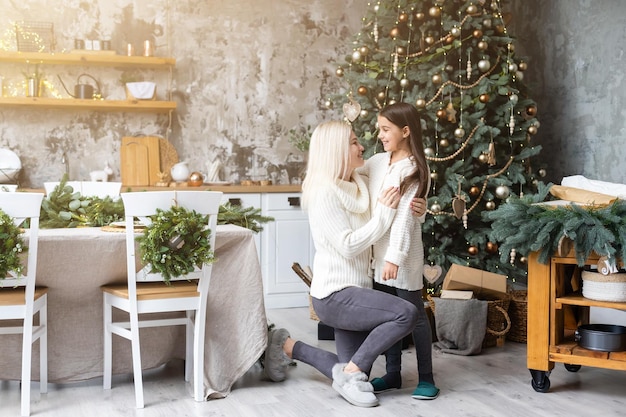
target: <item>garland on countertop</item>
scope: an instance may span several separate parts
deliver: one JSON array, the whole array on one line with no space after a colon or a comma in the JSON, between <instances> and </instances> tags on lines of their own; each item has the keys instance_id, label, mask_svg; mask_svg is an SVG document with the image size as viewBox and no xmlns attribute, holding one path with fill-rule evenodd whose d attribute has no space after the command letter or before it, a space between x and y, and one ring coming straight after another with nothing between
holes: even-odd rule
<instances>
[{"instance_id":1,"label":"garland on countertop","mask_svg":"<svg viewBox=\"0 0 626 417\"><path fill-rule=\"evenodd\" d=\"M14 224L13 219L8 215L4 211L0 210L0 279L5 279L9 271L14 272L18 278L23 275L24 266L20 255L26 253L28 249L25 245L22 236L22 232L20 228Z\"/></svg>"},{"instance_id":2,"label":"garland on countertop","mask_svg":"<svg viewBox=\"0 0 626 417\"><path fill-rule=\"evenodd\" d=\"M581 267L592 252L610 259L626 259L626 201L618 199L607 206L585 206L573 203L565 206L552 206L537 204L545 200L552 184L539 183L537 194L521 197L511 196L505 204L501 204L496 210L481 214L487 219L492 221L490 237L494 242L499 242L501 262L507 262L512 250L524 255L534 251L539 252L538 261L547 265L551 256L557 251L560 239L567 238L572 241L578 263Z\"/></svg>"},{"instance_id":3,"label":"garland on countertop","mask_svg":"<svg viewBox=\"0 0 626 417\"><path fill-rule=\"evenodd\" d=\"M212 231L207 227L208 217L178 206L174 206L168 211L157 209L157 214L152 217L152 223L146 227L143 234L137 238L139 245L143 264L150 266L150 273L160 273L163 277L164 281L169 284L171 278L178 277L193 272L195 268L215 261L214 253L209 243L209 238Z\"/></svg>"}]
</instances>

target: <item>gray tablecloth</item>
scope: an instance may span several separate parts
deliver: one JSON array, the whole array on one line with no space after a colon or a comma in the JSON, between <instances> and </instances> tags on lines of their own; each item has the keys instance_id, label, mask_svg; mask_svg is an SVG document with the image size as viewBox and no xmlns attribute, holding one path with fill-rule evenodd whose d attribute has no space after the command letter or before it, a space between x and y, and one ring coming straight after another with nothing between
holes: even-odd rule
<instances>
[{"instance_id":1,"label":"gray tablecloth","mask_svg":"<svg viewBox=\"0 0 626 417\"><path fill-rule=\"evenodd\" d=\"M101 377L103 370L103 314L101 285L114 282L125 282L125 233L106 231L99 228L79 228L75 229L44 229L40 231L37 283L48 287L48 353L49 381L54 382L69 382ZM248 370L262 354L267 342L267 322L264 305L262 277L252 232L247 229L231 225L222 225L217 228L215 252L217 259L213 269L209 295L205 352L205 394L207 398L218 398L228 395L234 382ZM141 329L142 366L146 369L157 367L174 358L184 358L184 330L182 326ZM0 339L0 380L20 380L21 335L2 335ZM132 373L131 342L113 335L113 374ZM36 343L33 358L33 379L39 380L38 350L40 343Z\"/></svg>"}]
</instances>

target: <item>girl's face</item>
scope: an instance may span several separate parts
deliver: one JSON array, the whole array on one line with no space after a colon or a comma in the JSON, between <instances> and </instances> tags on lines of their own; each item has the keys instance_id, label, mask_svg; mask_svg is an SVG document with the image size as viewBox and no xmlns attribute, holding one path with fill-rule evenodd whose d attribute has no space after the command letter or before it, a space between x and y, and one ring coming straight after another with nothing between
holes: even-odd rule
<instances>
[{"instance_id":1,"label":"girl's face","mask_svg":"<svg viewBox=\"0 0 626 417\"><path fill-rule=\"evenodd\" d=\"M377 121L378 119L379 133L378 138L382 143L385 151L392 152L404 149L408 149L408 143L407 139L410 133L408 126L401 128L393 123L383 116L378 116Z\"/></svg>"},{"instance_id":2,"label":"girl's face","mask_svg":"<svg viewBox=\"0 0 626 417\"><path fill-rule=\"evenodd\" d=\"M364 147L360 143L357 138L354 132L351 132L350 138L349 153L349 164L348 175L350 175L354 169L358 168L363 166L365 162L363 158Z\"/></svg>"}]
</instances>

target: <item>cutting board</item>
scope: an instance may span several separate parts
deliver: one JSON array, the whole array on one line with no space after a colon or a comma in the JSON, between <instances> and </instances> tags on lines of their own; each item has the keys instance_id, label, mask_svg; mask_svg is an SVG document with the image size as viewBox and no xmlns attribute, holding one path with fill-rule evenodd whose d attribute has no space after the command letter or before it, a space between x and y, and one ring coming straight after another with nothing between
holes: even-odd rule
<instances>
[{"instance_id":1,"label":"cutting board","mask_svg":"<svg viewBox=\"0 0 626 417\"><path fill-rule=\"evenodd\" d=\"M158 174L160 171L160 156L159 137L143 136L145 137L123 137L120 150L121 158L120 171L123 186L147 186L154 185L159 181Z\"/></svg>"}]
</instances>

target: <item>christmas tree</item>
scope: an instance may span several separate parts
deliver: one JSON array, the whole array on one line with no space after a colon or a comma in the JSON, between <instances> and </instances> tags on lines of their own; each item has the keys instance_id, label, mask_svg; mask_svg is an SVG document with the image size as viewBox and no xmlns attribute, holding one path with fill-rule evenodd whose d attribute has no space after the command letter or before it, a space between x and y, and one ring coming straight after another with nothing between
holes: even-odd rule
<instances>
[{"instance_id":1,"label":"christmas tree","mask_svg":"<svg viewBox=\"0 0 626 417\"><path fill-rule=\"evenodd\" d=\"M336 73L340 87L325 97L326 107L343 113L366 148L366 157L383 150L377 139L376 115L385 105L400 101L416 105L421 117L425 150L431 172L431 188L428 198L428 212L423 229L426 277L432 277L455 263L504 274L514 281L526 276L525 259L511 251L510 262L502 262L497 244L489 240L490 224L482 212L494 210L511 195L533 194L543 171L531 166L530 159L542 149L531 141L539 126L536 103L529 96L522 79L529 63L516 55L514 39L507 29L507 17L499 0L432 0L428 1L383 0L369 4L362 22L362 29L354 38L349 55L337 65Z\"/></svg>"}]
</instances>

